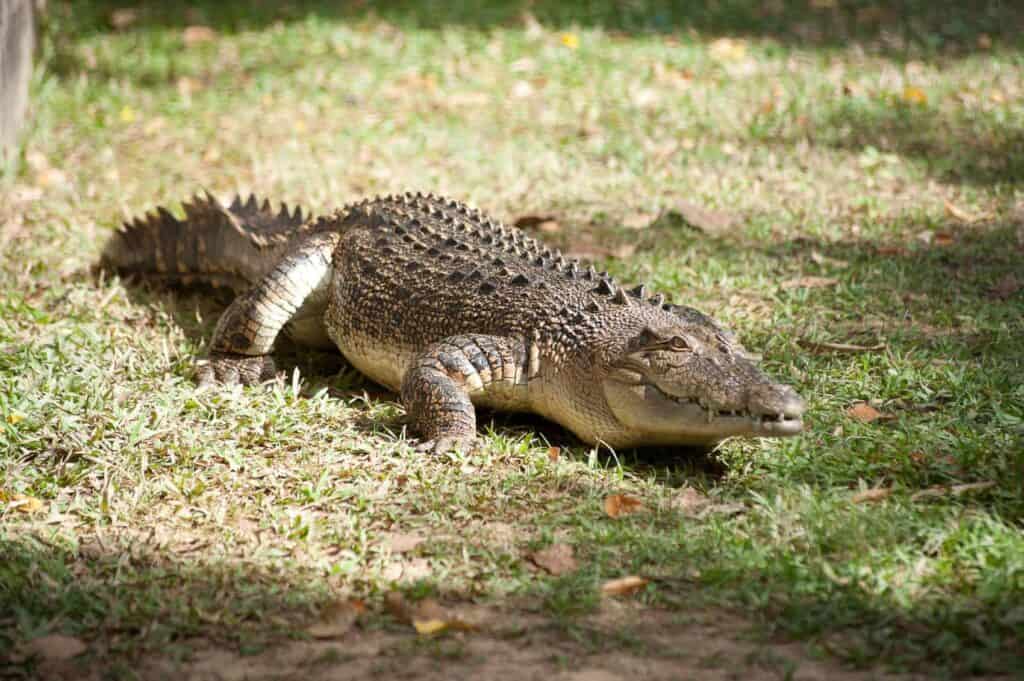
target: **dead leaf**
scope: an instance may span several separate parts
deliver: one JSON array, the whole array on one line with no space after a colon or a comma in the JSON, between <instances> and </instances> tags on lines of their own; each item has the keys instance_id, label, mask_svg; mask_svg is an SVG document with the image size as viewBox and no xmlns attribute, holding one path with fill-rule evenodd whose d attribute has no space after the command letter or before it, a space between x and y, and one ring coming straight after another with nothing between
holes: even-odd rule
<instances>
[{"instance_id":1,"label":"dead leaf","mask_svg":"<svg viewBox=\"0 0 1024 681\"><path fill-rule=\"evenodd\" d=\"M845 261L826 256L813 249L810 255L810 259L815 263L822 266L830 266L838 268L843 268L848 267L849 263Z\"/></svg>"},{"instance_id":2,"label":"dead leaf","mask_svg":"<svg viewBox=\"0 0 1024 681\"><path fill-rule=\"evenodd\" d=\"M955 240L953 234L946 232L935 232L932 241L933 244L937 246L944 247L952 245Z\"/></svg>"},{"instance_id":3,"label":"dead leaf","mask_svg":"<svg viewBox=\"0 0 1024 681\"><path fill-rule=\"evenodd\" d=\"M606 581L601 588L602 594L609 596L620 596L631 595L643 588L649 583L648 579L638 576L633 575Z\"/></svg>"},{"instance_id":4,"label":"dead leaf","mask_svg":"<svg viewBox=\"0 0 1024 681\"><path fill-rule=\"evenodd\" d=\"M424 619L414 619L412 623L417 632L422 635L431 635L439 633L448 628L448 622L444 620L432 619L422 620Z\"/></svg>"},{"instance_id":5,"label":"dead leaf","mask_svg":"<svg viewBox=\"0 0 1024 681\"><path fill-rule=\"evenodd\" d=\"M684 487L675 495L670 499L669 506L671 509L679 511L688 516L695 516L702 509L711 504L710 499L699 491L691 487Z\"/></svg>"},{"instance_id":6,"label":"dead leaf","mask_svg":"<svg viewBox=\"0 0 1024 681\"><path fill-rule=\"evenodd\" d=\"M388 547L393 554L405 553L413 550L420 544L425 541L426 537L413 533L392 532L382 536L382 544Z\"/></svg>"},{"instance_id":7,"label":"dead leaf","mask_svg":"<svg viewBox=\"0 0 1024 681\"><path fill-rule=\"evenodd\" d=\"M1000 300L1007 300L1019 291L1022 287L1021 283L1014 274L1010 273L1001 278L994 286L989 289L990 296Z\"/></svg>"},{"instance_id":8,"label":"dead leaf","mask_svg":"<svg viewBox=\"0 0 1024 681\"><path fill-rule=\"evenodd\" d=\"M632 496L620 494L616 494L605 497L604 504L604 509L607 515L612 518L616 518L645 511L646 509L642 501Z\"/></svg>"},{"instance_id":9,"label":"dead leaf","mask_svg":"<svg viewBox=\"0 0 1024 681\"><path fill-rule=\"evenodd\" d=\"M531 562L551 574L557 576L577 570L578 565L574 557L573 546L561 543L556 543L533 553L530 557Z\"/></svg>"},{"instance_id":10,"label":"dead leaf","mask_svg":"<svg viewBox=\"0 0 1024 681\"><path fill-rule=\"evenodd\" d=\"M845 353L876 352L886 349L887 345L884 343L878 343L871 345L862 345L847 343L820 341L814 341L807 339L800 339L796 342L802 347L818 352L825 352L827 351Z\"/></svg>"},{"instance_id":11,"label":"dead leaf","mask_svg":"<svg viewBox=\"0 0 1024 681\"><path fill-rule=\"evenodd\" d=\"M891 488L870 488L854 494L851 498L851 503L857 504L878 502L887 498L891 495Z\"/></svg>"},{"instance_id":12,"label":"dead leaf","mask_svg":"<svg viewBox=\"0 0 1024 681\"><path fill-rule=\"evenodd\" d=\"M182 38L185 45L190 47L201 43L213 41L216 37L216 31L208 26L200 25L193 25L185 28L182 34Z\"/></svg>"},{"instance_id":13,"label":"dead leaf","mask_svg":"<svg viewBox=\"0 0 1024 681\"><path fill-rule=\"evenodd\" d=\"M419 634L427 636L436 634L448 630L472 631L478 628L476 624L463 620L457 615L450 612L433 599L428 598L419 602L413 607L411 615L411 623Z\"/></svg>"},{"instance_id":14,"label":"dead leaf","mask_svg":"<svg viewBox=\"0 0 1024 681\"><path fill-rule=\"evenodd\" d=\"M120 8L112 11L109 18L111 26L117 30L123 30L136 23L140 12L135 8Z\"/></svg>"},{"instance_id":15,"label":"dead leaf","mask_svg":"<svg viewBox=\"0 0 1024 681\"><path fill-rule=\"evenodd\" d=\"M561 226L555 217L551 216L528 215L517 218L514 224L517 228L528 230L533 229L545 233L556 233L561 231Z\"/></svg>"},{"instance_id":16,"label":"dead leaf","mask_svg":"<svg viewBox=\"0 0 1024 681\"><path fill-rule=\"evenodd\" d=\"M359 617L367 610L363 600L346 600L332 603L323 609L317 622L306 629L312 637L320 639L338 638L345 635L354 625Z\"/></svg>"},{"instance_id":17,"label":"dead leaf","mask_svg":"<svg viewBox=\"0 0 1024 681\"><path fill-rule=\"evenodd\" d=\"M876 420L883 418L883 414L866 402L859 402L848 408L846 412L848 416L862 423L870 423Z\"/></svg>"},{"instance_id":18,"label":"dead leaf","mask_svg":"<svg viewBox=\"0 0 1024 681\"><path fill-rule=\"evenodd\" d=\"M944 206L948 215L961 222L969 224L972 224L984 219L984 217L975 215L970 213L965 210L960 208L948 200L944 200Z\"/></svg>"},{"instance_id":19,"label":"dead leaf","mask_svg":"<svg viewBox=\"0 0 1024 681\"><path fill-rule=\"evenodd\" d=\"M674 209L669 211L670 215L675 214L687 224L694 228L709 234L722 233L732 226L735 220L731 214L721 211L712 210L685 201L681 201L675 204Z\"/></svg>"},{"instance_id":20,"label":"dead leaf","mask_svg":"<svg viewBox=\"0 0 1024 681\"><path fill-rule=\"evenodd\" d=\"M33 639L26 644L29 653L50 661L61 661L70 659L84 653L88 648L79 638L60 634L52 634Z\"/></svg>"},{"instance_id":21,"label":"dead leaf","mask_svg":"<svg viewBox=\"0 0 1024 681\"><path fill-rule=\"evenodd\" d=\"M549 447L547 452L549 461L555 462L559 459L560 453L560 448L556 446Z\"/></svg>"},{"instance_id":22,"label":"dead leaf","mask_svg":"<svg viewBox=\"0 0 1024 681\"><path fill-rule=\"evenodd\" d=\"M839 280L834 278L815 276L805 276L785 281L780 284L780 288L786 290L800 288L820 288L833 286L838 284Z\"/></svg>"},{"instance_id":23,"label":"dead leaf","mask_svg":"<svg viewBox=\"0 0 1024 681\"><path fill-rule=\"evenodd\" d=\"M7 509L17 511L23 513L34 513L44 509L44 504L40 499L30 496L14 493L7 493L0 490L0 501Z\"/></svg>"},{"instance_id":24,"label":"dead leaf","mask_svg":"<svg viewBox=\"0 0 1024 681\"><path fill-rule=\"evenodd\" d=\"M927 103L928 99L927 94L921 88L913 86L908 86L904 88L902 95L902 99L906 102L914 104L923 105Z\"/></svg>"},{"instance_id":25,"label":"dead leaf","mask_svg":"<svg viewBox=\"0 0 1024 681\"><path fill-rule=\"evenodd\" d=\"M982 481L984 482L970 483L948 486L934 486L918 492L911 496L911 501L918 501L922 499L933 498L937 498L947 496L960 496L971 493L983 491L992 488L997 484L993 481Z\"/></svg>"}]
</instances>

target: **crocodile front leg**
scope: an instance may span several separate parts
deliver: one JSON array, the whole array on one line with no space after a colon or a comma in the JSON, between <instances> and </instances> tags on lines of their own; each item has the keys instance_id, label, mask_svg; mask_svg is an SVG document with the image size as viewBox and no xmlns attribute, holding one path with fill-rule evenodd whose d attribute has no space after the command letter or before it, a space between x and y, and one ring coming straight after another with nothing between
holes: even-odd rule
<instances>
[{"instance_id":1,"label":"crocodile front leg","mask_svg":"<svg viewBox=\"0 0 1024 681\"><path fill-rule=\"evenodd\" d=\"M338 233L324 233L312 236L293 247L280 261L276 267L251 289L235 299L222 315L214 331L209 358L198 366L197 380L201 387L215 383L250 385L274 376L274 365L270 354L277 336L311 293L326 284L331 272L331 259L339 238Z\"/></svg>"},{"instance_id":2,"label":"crocodile front leg","mask_svg":"<svg viewBox=\"0 0 1024 681\"><path fill-rule=\"evenodd\" d=\"M526 348L522 340L486 335L458 335L447 338L428 348L416 358L404 376L400 395L416 434L423 440L418 450L438 452L471 450L476 438L475 403L515 410L526 403Z\"/></svg>"}]
</instances>

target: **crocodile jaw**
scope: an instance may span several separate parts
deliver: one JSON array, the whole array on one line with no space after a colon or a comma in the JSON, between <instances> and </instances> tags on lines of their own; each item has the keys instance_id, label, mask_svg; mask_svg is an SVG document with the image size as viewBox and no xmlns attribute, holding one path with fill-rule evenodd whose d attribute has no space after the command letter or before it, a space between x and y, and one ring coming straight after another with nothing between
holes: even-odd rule
<instances>
[{"instance_id":1,"label":"crocodile jaw","mask_svg":"<svg viewBox=\"0 0 1024 681\"><path fill-rule=\"evenodd\" d=\"M711 403L671 395L652 383L641 380L637 382L609 377L604 382L604 392L609 408L624 431L616 438L620 447L638 443L673 445L712 445L726 438L735 436L782 437L797 435L803 430L802 416L804 409L803 401L787 386L765 382L753 393L747 408L743 410L719 410ZM770 413L762 407L771 405L774 410Z\"/></svg>"}]
</instances>

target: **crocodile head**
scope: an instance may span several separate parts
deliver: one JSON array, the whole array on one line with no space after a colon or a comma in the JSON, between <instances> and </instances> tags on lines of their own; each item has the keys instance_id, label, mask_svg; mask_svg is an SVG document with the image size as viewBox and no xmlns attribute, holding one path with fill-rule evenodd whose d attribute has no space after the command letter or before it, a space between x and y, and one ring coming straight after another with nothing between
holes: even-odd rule
<instances>
[{"instance_id":1,"label":"crocodile head","mask_svg":"<svg viewBox=\"0 0 1024 681\"><path fill-rule=\"evenodd\" d=\"M626 343L611 350L614 356L605 358L603 388L608 405L623 432L622 440L665 444L710 445L732 436L782 437L801 433L805 404L792 387L773 381L759 370L753 357L744 350L730 333L703 314L689 308L671 306L671 312L648 321Z\"/></svg>"}]
</instances>

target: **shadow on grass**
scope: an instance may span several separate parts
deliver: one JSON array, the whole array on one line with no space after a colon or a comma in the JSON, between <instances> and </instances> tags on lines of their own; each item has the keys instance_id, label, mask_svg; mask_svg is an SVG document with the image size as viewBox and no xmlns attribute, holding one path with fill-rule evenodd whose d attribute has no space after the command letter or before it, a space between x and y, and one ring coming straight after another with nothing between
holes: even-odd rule
<instances>
[{"instance_id":1,"label":"shadow on grass","mask_svg":"<svg viewBox=\"0 0 1024 681\"><path fill-rule=\"evenodd\" d=\"M576 573L556 578L528 576L513 596L498 596L475 589L471 595L429 578L401 588L409 598L435 596L449 603L486 603L498 609L503 620L528 612L565 634L600 607L600 586L606 580L626 574L658 575L639 598L646 605L682 614L745 610L773 639L812 638L839 657L858 666L892 665L904 668L962 673L1020 671L1024 662L1018 618L1024 597L1009 580L997 591L923 595L901 606L865 583L839 576L826 569L827 560L844 561L842 555L811 559L791 551L767 548L752 557L744 539L753 529L744 516L702 522L674 512L660 512L655 519L596 524L579 528L574 539L582 567ZM328 576L315 570L257 566L237 558L209 558L202 548L189 556L151 549L144 541L111 541L74 547L29 533L0 540L0 659L8 663L10 678L36 678L36 661L10 658L26 640L50 633L74 635L89 643L89 659L66 662L64 670L75 675L96 667L137 675L155 661L185 661L211 645L236 655L251 655L305 637L319 610L337 598ZM389 617L382 595L356 583L348 586L368 602L367 629L396 631L409 641L417 637L410 627ZM703 533L687 534L686 530L701 522L713 525ZM625 621L621 634L635 640L638 633ZM337 641L343 653L350 638ZM553 645L550 636L536 645ZM469 636L489 636L485 629ZM417 553L430 557L429 547Z\"/></svg>"},{"instance_id":2,"label":"shadow on grass","mask_svg":"<svg viewBox=\"0 0 1024 681\"><path fill-rule=\"evenodd\" d=\"M977 107L973 109L941 108L939 103L911 104L894 100L895 95L887 97L840 97L824 104L815 112L791 111L765 116L754 128L755 138L766 143L780 143L787 148L801 140L823 146L860 152L871 150L896 154L925 162L929 174L950 182L973 184L1021 184L1024 180L1024 128L1004 111ZM804 124L794 129L793 121L805 113Z\"/></svg>"},{"instance_id":3,"label":"shadow on grass","mask_svg":"<svg viewBox=\"0 0 1024 681\"><path fill-rule=\"evenodd\" d=\"M973 3L935 3L924 0L863 0L816 4L798 0L712 2L708 0L636 0L628 3L611 0L497 0L449 3L438 0L388 0L373 3L302 0L280 3L257 0L190 0L152 1L93 0L74 3L74 11L55 3L54 11L67 17L62 28L73 36L113 31L112 19L114 11L134 10L128 30L205 24L222 31L258 30L279 22L303 21L313 17L337 21L385 20L405 29L439 29L453 25L485 30L496 27L522 26L527 11L542 23L556 28L599 27L614 33L687 33L695 31L708 35L763 37L802 47L844 47L854 41L865 42L877 51L900 58L927 53L967 53L984 48L995 40L1018 46L1024 21L1024 9L1010 2L989 0Z\"/></svg>"}]
</instances>

